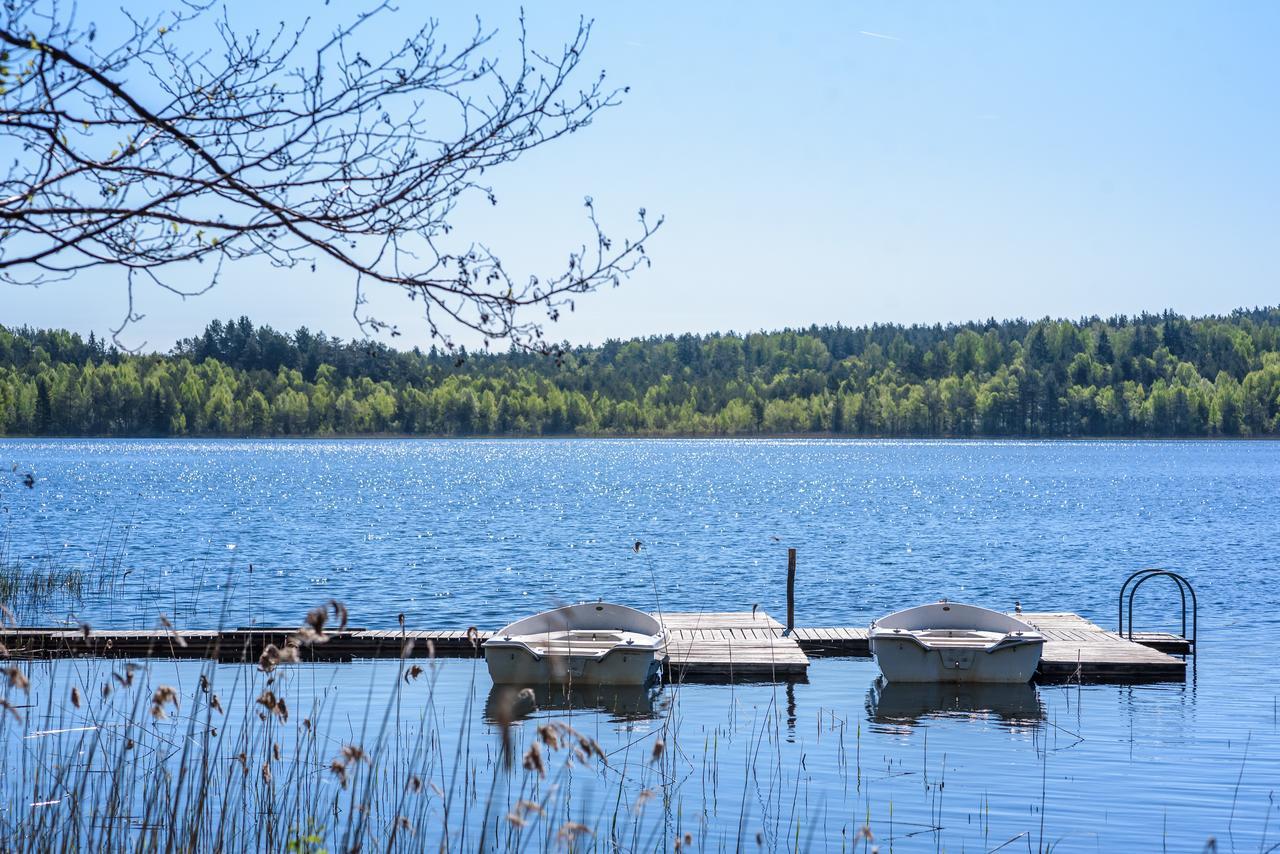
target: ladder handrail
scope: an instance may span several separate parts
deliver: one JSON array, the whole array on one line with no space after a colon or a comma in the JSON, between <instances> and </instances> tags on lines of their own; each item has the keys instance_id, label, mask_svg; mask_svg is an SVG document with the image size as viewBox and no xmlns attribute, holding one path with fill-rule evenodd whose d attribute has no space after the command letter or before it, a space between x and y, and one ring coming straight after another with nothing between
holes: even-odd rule
<instances>
[{"instance_id":1,"label":"ladder handrail","mask_svg":"<svg viewBox=\"0 0 1280 854\"><path fill-rule=\"evenodd\" d=\"M1164 570L1157 568L1145 568L1134 572L1126 579L1121 588L1118 600L1118 612L1117 633L1124 637L1125 631L1124 625L1125 621L1125 595L1133 581L1141 576L1157 573L1164 572Z\"/></svg>"},{"instance_id":2,"label":"ladder handrail","mask_svg":"<svg viewBox=\"0 0 1280 854\"><path fill-rule=\"evenodd\" d=\"M1138 577L1147 574L1161 571L1162 570L1151 568L1145 568L1134 572L1127 577L1120 590L1118 601L1118 612L1117 633L1124 637L1125 595L1131 583Z\"/></svg>"},{"instance_id":3,"label":"ladder handrail","mask_svg":"<svg viewBox=\"0 0 1280 854\"><path fill-rule=\"evenodd\" d=\"M1193 587L1187 579L1177 572L1156 568L1146 568L1132 573L1123 584L1120 593L1117 633L1125 637L1125 593L1128 592L1128 627L1127 637L1131 640L1133 632L1133 602L1138 588L1152 578L1160 576L1170 577L1178 586L1182 608L1182 636L1189 641L1194 652L1198 631L1198 601ZM1192 634L1188 638L1186 632L1186 594L1190 592L1192 603Z\"/></svg>"},{"instance_id":4,"label":"ladder handrail","mask_svg":"<svg viewBox=\"0 0 1280 854\"><path fill-rule=\"evenodd\" d=\"M1177 583L1180 596L1182 610L1181 615L1182 625L1180 634L1186 639L1186 582L1176 573L1165 571L1159 571L1146 574L1137 580L1130 589L1128 601L1128 637L1132 639L1133 629L1133 604L1136 593L1140 586L1155 577L1166 576L1171 578Z\"/></svg>"}]
</instances>

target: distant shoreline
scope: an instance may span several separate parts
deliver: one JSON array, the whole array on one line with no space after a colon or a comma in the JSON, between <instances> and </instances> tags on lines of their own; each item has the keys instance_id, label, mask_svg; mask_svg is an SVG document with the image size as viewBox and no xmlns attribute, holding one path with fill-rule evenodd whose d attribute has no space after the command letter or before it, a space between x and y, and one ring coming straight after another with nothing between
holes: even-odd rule
<instances>
[{"instance_id":1,"label":"distant shoreline","mask_svg":"<svg viewBox=\"0 0 1280 854\"><path fill-rule=\"evenodd\" d=\"M1185 439L1280 436L1280 306L1192 320L1172 313L1071 322L1008 320L959 327L827 326L765 334L651 338L567 351L557 360L521 351L457 358L438 352L399 352L372 342L325 340L303 328L290 335L248 321L217 322L166 354L141 357L115 351L60 330L0 329L0 433L17 436L270 438L455 438L1010 439Z\"/></svg>"},{"instance_id":2,"label":"distant shoreline","mask_svg":"<svg viewBox=\"0 0 1280 854\"><path fill-rule=\"evenodd\" d=\"M176 436L170 435L0 435L0 440L113 441L351 441L359 440L380 441L418 440L441 441L497 441L628 440L797 441L952 442L1209 442L1276 442L1280 436L1073 436L947 435L917 436L804 433L727 435L713 434L583 434L577 433L545 434L440 435L393 433L359 433L353 434L299 435L239 435L211 434Z\"/></svg>"}]
</instances>

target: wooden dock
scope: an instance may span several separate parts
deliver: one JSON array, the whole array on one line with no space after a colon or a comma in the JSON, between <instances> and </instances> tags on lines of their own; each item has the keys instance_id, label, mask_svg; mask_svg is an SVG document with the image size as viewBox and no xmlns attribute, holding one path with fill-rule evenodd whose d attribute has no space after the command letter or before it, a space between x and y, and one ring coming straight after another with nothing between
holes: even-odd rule
<instances>
[{"instance_id":1,"label":"wooden dock","mask_svg":"<svg viewBox=\"0 0 1280 854\"><path fill-rule=\"evenodd\" d=\"M672 681L783 681L804 678L810 662L795 639L783 635L783 626L763 611L752 613L670 613L661 615L671 634L665 665L667 678ZM37 627L0 630L0 641L13 656L25 658L106 657L214 659L226 662L257 662L268 645L285 648L297 627L247 627L225 630L93 630L87 633L59 628ZM383 630L350 629L328 633L328 641L299 648L301 661L345 660L363 658L482 657L481 645L493 632L473 630Z\"/></svg>"},{"instance_id":2,"label":"wooden dock","mask_svg":"<svg viewBox=\"0 0 1280 854\"><path fill-rule=\"evenodd\" d=\"M661 618L671 634L668 646L667 668L669 681L719 680L736 681L780 681L805 678L809 664L808 658L795 638L784 635L782 625L763 611L742 613L665 613Z\"/></svg>"},{"instance_id":3,"label":"wooden dock","mask_svg":"<svg viewBox=\"0 0 1280 854\"><path fill-rule=\"evenodd\" d=\"M666 666L670 681L786 681L806 678L810 656L869 656L867 629L862 627L798 628L788 634L779 622L762 611L738 613L665 613L660 616L671 633ZM252 627L224 630L93 630L87 633L59 628L0 629L0 641L14 658L52 658L76 656L198 658L255 663L269 644L283 649L296 629ZM1186 653L1187 641L1172 635L1152 632L1129 641L1072 613L1023 613L1022 617L1037 626L1047 637L1037 678L1046 681L1179 681L1185 679L1186 661L1164 652ZM301 647L302 661L413 657L480 657L480 645L492 633L474 630L378 630L352 629L331 633L326 643Z\"/></svg>"}]
</instances>

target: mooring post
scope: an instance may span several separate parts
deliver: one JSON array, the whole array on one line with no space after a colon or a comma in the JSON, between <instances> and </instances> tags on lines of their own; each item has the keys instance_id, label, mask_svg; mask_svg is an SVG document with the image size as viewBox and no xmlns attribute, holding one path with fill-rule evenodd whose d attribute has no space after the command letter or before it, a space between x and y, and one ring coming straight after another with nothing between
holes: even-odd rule
<instances>
[{"instance_id":1,"label":"mooring post","mask_svg":"<svg viewBox=\"0 0 1280 854\"><path fill-rule=\"evenodd\" d=\"M787 596L787 621L785 634L790 635L794 629L794 593L796 570L796 548L788 548Z\"/></svg>"}]
</instances>

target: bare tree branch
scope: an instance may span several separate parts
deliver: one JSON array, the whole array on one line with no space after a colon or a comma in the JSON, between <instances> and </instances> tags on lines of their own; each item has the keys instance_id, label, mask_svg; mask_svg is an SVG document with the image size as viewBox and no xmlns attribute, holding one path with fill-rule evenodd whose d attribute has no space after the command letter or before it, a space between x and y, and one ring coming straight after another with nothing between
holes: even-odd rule
<instances>
[{"instance_id":1,"label":"bare tree branch","mask_svg":"<svg viewBox=\"0 0 1280 854\"><path fill-rule=\"evenodd\" d=\"M470 196L497 203L486 172L589 125L600 112L619 103L626 90L607 86L603 72L583 88L571 83L589 41L591 22L581 20L572 39L553 55L529 47L523 17L519 20L518 55L510 69L491 56L496 34L477 25L460 49L447 47L434 20L375 59L360 52L355 37L372 18L392 11L385 2L357 16L320 45L312 59L300 64L305 29L235 32L220 3L190 4L151 20L128 17L128 34L115 45L99 47L95 23L79 24L58 0L11 0L0 13L0 152L10 164L0 179L0 282L35 286L97 268L120 268L128 281L129 307L117 335L134 320L133 289L137 276L180 295L197 295L215 285L223 263L257 256L285 269L327 262L353 276L356 319L366 330L399 334L397 328L368 315L364 293L368 284L398 287L421 302L430 334L449 348L460 330L547 351L541 319L527 319L530 308L552 322L579 295L619 281L647 262L646 243L662 223L640 210L637 233L618 243L604 234L590 197L585 201L591 240L569 252L565 266L549 275L512 275L484 241L459 241L452 224L459 203ZM181 49L179 36L201 19L212 20L217 46L199 53ZM174 282L190 280L190 262L214 262L195 286Z\"/></svg>"}]
</instances>

